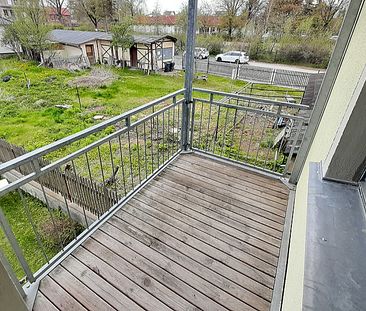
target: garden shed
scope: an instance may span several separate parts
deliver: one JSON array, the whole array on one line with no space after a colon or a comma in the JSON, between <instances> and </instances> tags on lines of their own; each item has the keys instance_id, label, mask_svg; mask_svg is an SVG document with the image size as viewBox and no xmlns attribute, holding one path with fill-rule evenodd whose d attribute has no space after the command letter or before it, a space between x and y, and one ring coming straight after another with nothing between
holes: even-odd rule
<instances>
[{"instance_id":1,"label":"garden shed","mask_svg":"<svg viewBox=\"0 0 366 311\"><path fill-rule=\"evenodd\" d=\"M129 50L124 51L120 48L117 48L112 45L112 34L105 32L77 31L71 30L62 30L58 29L50 31L49 38L54 44L54 49L47 52L47 56L56 61L61 60L68 61L72 63L83 62L88 65L92 65L97 63L106 64L120 64L123 59L126 62L127 66L150 70L160 70L164 68L166 62L174 62L175 43L177 38L167 35L161 35L157 36L149 35L133 35L133 44Z\"/></svg>"}]
</instances>

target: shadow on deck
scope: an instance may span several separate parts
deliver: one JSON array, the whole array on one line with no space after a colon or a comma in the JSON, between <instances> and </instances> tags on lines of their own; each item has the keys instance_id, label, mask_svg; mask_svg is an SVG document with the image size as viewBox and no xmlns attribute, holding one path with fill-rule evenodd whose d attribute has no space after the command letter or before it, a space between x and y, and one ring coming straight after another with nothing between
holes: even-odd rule
<instances>
[{"instance_id":1,"label":"shadow on deck","mask_svg":"<svg viewBox=\"0 0 366 311\"><path fill-rule=\"evenodd\" d=\"M288 201L289 190L280 180L212 160L207 157L190 154L180 156L121 208L84 243L41 281L33 311L56 310L245 310L270 310Z\"/></svg>"}]
</instances>

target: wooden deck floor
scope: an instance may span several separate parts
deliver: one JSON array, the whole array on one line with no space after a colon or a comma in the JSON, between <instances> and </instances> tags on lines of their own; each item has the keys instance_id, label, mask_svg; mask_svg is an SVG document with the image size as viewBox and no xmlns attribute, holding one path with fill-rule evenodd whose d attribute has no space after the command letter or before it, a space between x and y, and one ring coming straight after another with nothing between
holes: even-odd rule
<instances>
[{"instance_id":1,"label":"wooden deck floor","mask_svg":"<svg viewBox=\"0 0 366 311\"><path fill-rule=\"evenodd\" d=\"M288 198L288 190L280 181L244 170L231 165L220 163L198 155L182 155L133 198L79 248L41 281L33 311L58 310L221 310L269 310L271 301Z\"/></svg>"}]
</instances>

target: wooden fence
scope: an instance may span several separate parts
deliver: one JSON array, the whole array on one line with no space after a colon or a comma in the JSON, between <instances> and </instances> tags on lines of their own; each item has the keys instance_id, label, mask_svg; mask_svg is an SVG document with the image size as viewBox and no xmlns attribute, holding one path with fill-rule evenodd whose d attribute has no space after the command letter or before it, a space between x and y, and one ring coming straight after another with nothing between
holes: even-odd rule
<instances>
[{"instance_id":1,"label":"wooden fence","mask_svg":"<svg viewBox=\"0 0 366 311\"><path fill-rule=\"evenodd\" d=\"M78 175L71 171L62 172L60 168L51 171L48 173L38 178L37 182L51 190L62 195L70 201L89 211L95 215L100 216L112 206L118 202L119 198L118 193L104 186L104 185ZM0 162L6 162L26 153L26 151L21 147L11 144L0 138ZM16 170L23 175L33 174L35 170L33 164L28 163L18 167ZM40 167L43 167L51 163L49 161L39 157L38 162Z\"/></svg>"}]
</instances>

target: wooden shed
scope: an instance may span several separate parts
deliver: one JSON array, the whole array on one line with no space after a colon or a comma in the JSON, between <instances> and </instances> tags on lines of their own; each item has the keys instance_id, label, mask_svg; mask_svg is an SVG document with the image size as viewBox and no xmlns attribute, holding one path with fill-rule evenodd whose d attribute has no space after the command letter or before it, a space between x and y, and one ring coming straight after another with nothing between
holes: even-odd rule
<instances>
[{"instance_id":1,"label":"wooden shed","mask_svg":"<svg viewBox=\"0 0 366 311\"><path fill-rule=\"evenodd\" d=\"M68 60L75 62L78 58L89 65L98 63L103 64L120 64L123 59L127 64L127 66L150 70L162 70L167 62L173 62L174 58L176 38L168 35L161 35L157 36L149 35L133 35L133 44L130 49L124 51L120 48L117 48L112 45L112 34L105 32L95 32L85 31L63 30L58 29L50 31L49 38L54 44L54 50L48 51L47 55L54 59L59 59Z\"/></svg>"}]
</instances>

